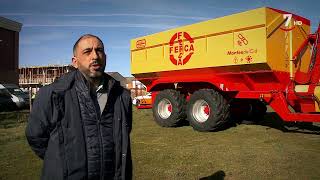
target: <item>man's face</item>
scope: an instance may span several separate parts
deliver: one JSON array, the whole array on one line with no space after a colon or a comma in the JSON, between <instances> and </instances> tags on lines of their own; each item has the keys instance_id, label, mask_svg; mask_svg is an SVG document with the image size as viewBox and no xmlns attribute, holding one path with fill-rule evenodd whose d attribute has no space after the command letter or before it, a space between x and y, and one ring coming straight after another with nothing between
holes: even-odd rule
<instances>
[{"instance_id":1,"label":"man's face","mask_svg":"<svg viewBox=\"0 0 320 180\"><path fill-rule=\"evenodd\" d=\"M103 45L97 38L93 37L86 37L82 39L81 39L77 47L73 59L72 57L72 62L75 68L76 68L83 73L88 77L93 78L101 77L104 71L106 64L106 54L105 54Z\"/></svg>"}]
</instances>

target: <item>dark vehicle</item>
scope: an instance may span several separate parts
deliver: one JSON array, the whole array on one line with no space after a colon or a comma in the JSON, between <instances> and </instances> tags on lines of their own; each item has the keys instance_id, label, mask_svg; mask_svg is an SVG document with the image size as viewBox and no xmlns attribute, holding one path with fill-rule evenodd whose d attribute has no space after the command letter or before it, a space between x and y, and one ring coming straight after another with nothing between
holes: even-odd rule
<instances>
[{"instance_id":1,"label":"dark vehicle","mask_svg":"<svg viewBox=\"0 0 320 180\"><path fill-rule=\"evenodd\" d=\"M18 109L25 108L29 106L29 95L21 90L18 85L12 84L1 84L0 88L2 89L3 88L7 90L11 96L11 98L16 105L16 106Z\"/></svg>"},{"instance_id":2,"label":"dark vehicle","mask_svg":"<svg viewBox=\"0 0 320 180\"><path fill-rule=\"evenodd\" d=\"M0 112L13 110L16 109L16 106L14 102L12 101L11 96L6 89L0 89Z\"/></svg>"}]
</instances>

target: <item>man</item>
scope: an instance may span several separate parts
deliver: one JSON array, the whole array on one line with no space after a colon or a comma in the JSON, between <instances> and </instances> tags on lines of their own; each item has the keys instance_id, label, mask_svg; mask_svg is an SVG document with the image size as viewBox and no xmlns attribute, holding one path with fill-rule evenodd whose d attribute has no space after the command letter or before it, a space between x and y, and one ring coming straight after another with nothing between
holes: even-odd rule
<instances>
[{"instance_id":1,"label":"man","mask_svg":"<svg viewBox=\"0 0 320 180\"><path fill-rule=\"evenodd\" d=\"M40 89L35 99L26 130L26 137L32 149L43 161L42 179L47 180L80 180L87 179L91 180L114 179L131 179L132 175L132 166L129 134L131 130L132 120L132 110L130 92L121 87L118 81L104 73L106 62L106 56L103 43L98 37L90 34L85 34L74 44L72 63L76 70L70 73L64 75L53 83Z\"/></svg>"}]
</instances>

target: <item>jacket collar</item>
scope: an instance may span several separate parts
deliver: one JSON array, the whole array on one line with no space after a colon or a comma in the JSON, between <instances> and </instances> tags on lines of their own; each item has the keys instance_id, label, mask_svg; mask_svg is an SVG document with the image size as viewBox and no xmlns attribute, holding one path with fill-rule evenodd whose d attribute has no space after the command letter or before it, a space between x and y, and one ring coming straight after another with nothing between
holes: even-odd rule
<instances>
[{"instance_id":1,"label":"jacket collar","mask_svg":"<svg viewBox=\"0 0 320 180\"><path fill-rule=\"evenodd\" d=\"M63 75L59 78L53 83L52 84L54 87L54 92L58 92L65 91L72 88L76 80L80 80L83 81L86 87L89 88L90 85L78 69L74 71L70 72ZM103 73L104 79L107 80L105 83L107 87L105 87L109 93L113 88L118 87L120 86L120 82L116 80L112 77L109 75L105 73Z\"/></svg>"}]
</instances>

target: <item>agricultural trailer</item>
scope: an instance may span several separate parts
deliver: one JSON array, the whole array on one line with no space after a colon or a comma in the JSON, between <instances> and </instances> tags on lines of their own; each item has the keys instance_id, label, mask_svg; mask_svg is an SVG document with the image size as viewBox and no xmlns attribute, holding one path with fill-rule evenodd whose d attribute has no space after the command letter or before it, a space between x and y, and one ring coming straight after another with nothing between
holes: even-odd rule
<instances>
[{"instance_id":1,"label":"agricultural trailer","mask_svg":"<svg viewBox=\"0 0 320 180\"><path fill-rule=\"evenodd\" d=\"M202 131L215 131L222 128L231 121L232 117L257 120L263 116L266 111L268 104L284 121L299 122L320 122L319 106L320 102L320 61L319 42L320 26L313 35L310 31L310 21L303 17L277 9L264 7L189 25L137 38L131 40L131 72L134 77L146 85L147 91L152 92L152 106L154 119L160 125L166 127L176 126L186 119L195 130Z\"/></svg>"}]
</instances>

